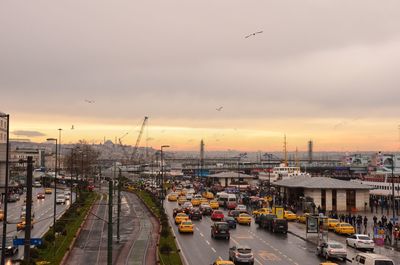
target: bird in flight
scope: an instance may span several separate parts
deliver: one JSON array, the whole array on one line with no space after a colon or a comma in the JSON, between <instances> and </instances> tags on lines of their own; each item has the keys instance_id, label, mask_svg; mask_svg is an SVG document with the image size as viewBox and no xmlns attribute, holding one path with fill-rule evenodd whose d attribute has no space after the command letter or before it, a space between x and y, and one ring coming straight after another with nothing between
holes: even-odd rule
<instances>
[{"instance_id":1,"label":"bird in flight","mask_svg":"<svg viewBox=\"0 0 400 265\"><path fill-rule=\"evenodd\" d=\"M218 111L221 111L223 108L223 106L220 107L215 109Z\"/></svg>"},{"instance_id":2,"label":"bird in flight","mask_svg":"<svg viewBox=\"0 0 400 265\"><path fill-rule=\"evenodd\" d=\"M71 128L71 130L74 130L74 125L72 125Z\"/></svg>"},{"instance_id":3,"label":"bird in flight","mask_svg":"<svg viewBox=\"0 0 400 265\"><path fill-rule=\"evenodd\" d=\"M85 102L91 104L96 103L94 102L96 101L92 100L85 99Z\"/></svg>"},{"instance_id":4,"label":"bird in flight","mask_svg":"<svg viewBox=\"0 0 400 265\"><path fill-rule=\"evenodd\" d=\"M263 31L259 31L255 32L244 37L247 38L248 38L252 36L256 36L255 35L263 33Z\"/></svg>"}]
</instances>

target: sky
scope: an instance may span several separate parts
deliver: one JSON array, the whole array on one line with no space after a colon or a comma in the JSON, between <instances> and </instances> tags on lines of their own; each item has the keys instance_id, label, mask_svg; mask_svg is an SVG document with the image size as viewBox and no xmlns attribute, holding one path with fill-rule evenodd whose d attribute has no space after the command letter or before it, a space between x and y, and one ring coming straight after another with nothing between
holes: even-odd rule
<instances>
[{"instance_id":1,"label":"sky","mask_svg":"<svg viewBox=\"0 0 400 265\"><path fill-rule=\"evenodd\" d=\"M62 142L73 143L81 139L94 143L121 138L123 144L135 144L144 117L148 116L149 120L142 139L155 148L167 144L174 150L197 150L202 138L208 150L281 151L285 134L289 150L306 150L308 141L313 139L315 151L335 151L400 150L400 87L400 15L400 1L396 0L278 0L242 1L234 0L136 1L74 0L62 1L40 0L36 1L4 0L0 5L0 111L11 114L11 138L28 139L39 142L58 135L58 129L62 127ZM244 36L258 31L264 31L248 38Z\"/></svg>"}]
</instances>

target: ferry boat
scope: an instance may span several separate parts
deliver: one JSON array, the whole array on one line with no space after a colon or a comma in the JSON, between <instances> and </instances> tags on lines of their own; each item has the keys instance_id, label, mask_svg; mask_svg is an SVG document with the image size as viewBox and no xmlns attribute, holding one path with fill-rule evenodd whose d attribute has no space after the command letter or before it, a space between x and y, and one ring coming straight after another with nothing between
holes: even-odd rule
<instances>
[{"instance_id":1,"label":"ferry boat","mask_svg":"<svg viewBox=\"0 0 400 265\"><path fill-rule=\"evenodd\" d=\"M392 177L391 173L383 172L376 172L373 174L362 177L358 179L350 180L361 184L365 184L375 188L369 192L371 195L388 196L392 196L393 188ZM393 181L394 183L394 187L395 197L400 197L400 180L398 176L399 175L394 175Z\"/></svg>"},{"instance_id":2,"label":"ferry boat","mask_svg":"<svg viewBox=\"0 0 400 265\"><path fill-rule=\"evenodd\" d=\"M299 176L310 176L310 174L305 172L301 172L300 167L294 166L286 166L284 162L277 167L274 167L270 173L266 172L260 172L259 175L259 180L263 181L267 181L270 179L271 183L279 180L286 179Z\"/></svg>"}]
</instances>

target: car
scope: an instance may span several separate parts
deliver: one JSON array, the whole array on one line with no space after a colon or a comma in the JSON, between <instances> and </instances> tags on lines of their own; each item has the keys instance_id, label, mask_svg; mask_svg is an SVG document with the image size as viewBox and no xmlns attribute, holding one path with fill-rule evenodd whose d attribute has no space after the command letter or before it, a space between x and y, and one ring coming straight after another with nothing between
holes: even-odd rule
<instances>
[{"instance_id":1,"label":"car","mask_svg":"<svg viewBox=\"0 0 400 265\"><path fill-rule=\"evenodd\" d=\"M236 210L231 210L228 212L228 216L230 216L236 218L238 215L239 217L240 211Z\"/></svg>"},{"instance_id":2,"label":"car","mask_svg":"<svg viewBox=\"0 0 400 265\"><path fill-rule=\"evenodd\" d=\"M218 210L214 210L211 215L211 220L215 221L215 220L219 221L223 219L224 217L224 215L222 211Z\"/></svg>"},{"instance_id":3,"label":"car","mask_svg":"<svg viewBox=\"0 0 400 265\"><path fill-rule=\"evenodd\" d=\"M337 224L341 222L338 219L328 218L328 230L334 230Z\"/></svg>"},{"instance_id":4,"label":"car","mask_svg":"<svg viewBox=\"0 0 400 265\"><path fill-rule=\"evenodd\" d=\"M219 204L218 201L214 200L211 200L209 203L210 207L213 209L218 209L219 208Z\"/></svg>"},{"instance_id":5,"label":"car","mask_svg":"<svg viewBox=\"0 0 400 265\"><path fill-rule=\"evenodd\" d=\"M199 208L203 215L204 216L208 215L212 215L213 209L208 205L204 205Z\"/></svg>"},{"instance_id":6,"label":"car","mask_svg":"<svg viewBox=\"0 0 400 265\"><path fill-rule=\"evenodd\" d=\"M214 194L211 192L206 192L208 191L204 192L203 192L202 196L207 199L211 200L214 199Z\"/></svg>"},{"instance_id":7,"label":"car","mask_svg":"<svg viewBox=\"0 0 400 265\"><path fill-rule=\"evenodd\" d=\"M190 201L193 199L193 193L188 193L186 194L186 198L189 202Z\"/></svg>"},{"instance_id":8,"label":"car","mask_svg":"<svg viewBox=\"0 0 400 265\"><path fill-rule=\"evenodd\" d=\"M198 198L192 198L191 201L192 205L195 206L199 206L201 204L201 200Z\"/></svg>"},{"instance_id":9,"label":"car","mask_svg":"<svg viewBox=\"0 0 400 265\"><path fill-rule=\"evenodd\" d=\"M13 238L11 237L6 237L6 241L5 254L7 256L14 256L18 251L18 246L14 245L13 242ZM0 249L2 249L2 240L0 240Z\"/></svg>"},{"instance_id":10,"label":"car","mask_svg":"<svg viewBox=\"0 0 400 265\"><path fill-rule=\"evenodd\" d=\"M45 199L45 194L43 193L38 193L37 195L37 199L40 200L41 199Z\"/></svg>"},{"instance_id":11,"label":"car","mask_svg":"<svg viewBox=\"0 0 400 265\"><path fill-rule=\"evenodd\" d=\"M230 237L229 227L228 223L224 222L214 222L211 226L211 237L214 238L221 238L228 239L229 241Z\"/></svg>"},{"instance_id":12,"label":"car","mask_svg":"<svg viewBox=\"0 0 400 265\"><path fill-rule=\"evenodd\" d=\"M366 249L372 251L374 250L375 244L374 246L374 241L370 239L367 235L361 234L354 234L346 239L346 244L357 249Z\"/></svg>"},{"instance_id":13,"label":"car","mask_svg":"<svg viewBox=\"0 0 400 265\"><path fill-rule=\"evenodd\" d=\"M327 262L322 262L318 264L320 265L337 265L339 264L335 263L329 261Z\"/></svg>"},{"instance_id":14,"label":"car","mask_svg":"<svg viewBox=\"0 0 400 265\"><path fill-rule=\"evenodd\" d=\"M180 196L178 199L178 205L181 205L187 201L186 197L184 196Z\"/></svg>"},{"instance_id":15,"label":"car","mask_svg":"<svg viewBox=\"0 0 400 265\"><path fill-rule=\"evenodd\" d=\"M209 200L206 198L200 198L200 203L208 203L209 205Z\"/></svg>"},{"instance_id":16,"label":"car","mask_svg":"<svg viewBox=\"0 0 400 265\"><path fill-rule=\"evenodd\" d=\"M17 202L19 200L19 196L18 196L15 194L10 194L8 197L7 202L11 203L13 202Z\"/></svg>"},{"instance_id":17,"label":"car","mask_svg":"<svg viewBox=\"0 0 400 265\"><path fill-rule=\"evenodd\" d=\"M186 221L190 219L189 218L187 214L183 213L178 213L175 218L175 224L177 224L177 225L181 223L182 221Z\"/></svg>"},{"instance_id":18,"label":"car","mask_svg":"<svg viewBox=\"0 0 400 265\"><path fill-rule=\"evenodd\" d=\"M201 220L202 218L202 214L200 210L198 209L193 208L190 212L189 214L189 218L192 220Z\"/></svg>"},{"instance_id":19,"label":"car","mask_svg":"<svg viewBox=\"0 0 400 265\"><path fill-rule=\"evenodd\" d=\"M22 218L20 222L18 223L17 224L17 231L24 230L25 230L26 225L26 221L25 218ZM35 228L34 227L34 221L32 218L31 223L31 229Z\"/></svg>"},{"instance_id":20,"label":"car","mask_svg":"<svg viewBox=\"0 0 400 265\"><path fill-rule=\"evenodd\" d=\"M274 214L262 214L258 217L260 218L258 225L259 223L259 227L266 229L270 231L272 231L272 226L273 220L277 218L278 217Z\"/></svg>"},{"instance_id":21,"label":"car","mask_svg":"<svg viewBox=\"0 0 400 265\"><path fill-rule=\"evenodd\" d=\"M295 214L291 211L284 211L284 218L289 221L293 221L297 219L297 215Z\"/></svg>"},{"instance_id":22,"label":"car","mask_svg":"<svg viewBox=\"0 0 400 265\"><path fill-rule=\"evenodd\" d=\"M229 248L229 259L235 263L235 264L239 263L244 264L242 263L253 265L254 263L254 258L251 247L245 246L231 246L233 247Z\"/></svg>"},{"instance_id":23,"label":"car","mask_svg":"<svg viewBox=\"0 0 400 265\"><path fill-rule=\"evenodd\" d=\"M20 218L25 218L26 214L26 207L24 204L21 208L21 211ZM31 216L34 217L35 217L35 214L33 206L31 208Z\"/></svg>"},{"instance_id":24,"label":"car","mask_svg":"<svg viewBox=\"0 0 400 265\"><path fill-rule=\"evenodd\" d=\"M385 256L377 254L369 253L357 253L357 255L356 256L352 258L352 264L359 265L378 265L376 264L385 265L395 265L394 261L391 259Z\"/></svg>"},{"instance_id":25,"label":"car","mask_svg":"<svg viewBox=\"0 0 400 265\"><path fill-rule=\"evenodd\" d=\"M168 195L168 201L174 202L177 201L178 197L176 193L172 193Z\"/></svg>"},{"instance_id":26,"label":"car","mask_svg":"<svg viewBox=\"0 0 400 265\"><path fill-rule=\"evenodd\" d=\"M244 205L240 204L236 206L235 210L237 210L242 213L247 213L247 207Z\"/></svg>"},{"instance_id":27,"label":"car","mask_svg":"<svg viewBox=\"0 0 400 265\"><path fill-rule=\"evenodd\" d=\"M178 231L181 233L193 233L194 231L194 226L192 222L193 221L187 220L186 221L182 221L179 225L178 227Z\"/></svg>"},{"instance_id":28,"label":"car","mask_svg":"<svg viewBox=\"0 0 400 265\"><path fill-rule=\"evenodd\" d=\"M340 243L333 241L329 241L331 242L323 242L318 246L317 247L317 255L319 255L325 257L325 259L336 258L344 260L346 260L347 255L347 251L345 247Z\"/></svg>"},{"instance_id":29,"label":"car","mask_svg":"<svg viewBox=\"0 0 400 265\"><path fill-rule=\"evenodd\" d=\"M179 213L184 213L184 209L181 207L177 208L174 208L173 211L173 217L175 218L178 212Z\"/></svg>"},{"instance_id":30,"label":"car","mask_svg":"<svg viewBox=\"0 0 400 265\"><path fill-rule=\"evenodd\" d=\"M237 224L236 220L233 217L227 216L225 217L224 217L223 221L228 223L230 229L231 228L236 228Z\"/></svg>"},{"instance_id":31,"label":"car","mask_svg":"<svg viewBox=\"0 0 400 265\"><path fill-rule=\"evenodd\" d=\"M3 221L4 219L4 212L1 208L0 210L0 221Z\"/></svg>"},{"instance_id":32,"label":"car","mask_svg":"<svg viewBox=\"0 0 400 265\"><path fill-rule=\"evenodd\" d=\"M304 213L304 214L297 216L297 222L302 223L306 223L307 219L310 215L310 213Z\"/></svg>"},{"instance_id":33,"label":"car","mask_svg":"<svg viewBox=\"0 0 400 265\"><path fill-rule=\"evenodd\" d=\"M255 210L251 213L255 216L262 214L270 214L271 212L272 211L268 208L262 208Z\"/></svg>"},{"instance_id":34,"label":"car","mask_svg":"<svg viewBox=\"0 0 400 265\"><path fill-rule=\"evenodd\" d=\"M66 203L65 196L64 194L56 194L56 204L64 204Z\"/></svg>"},{"instance_id":35,"label":"car","mask_svg":"<svg viewBox=\"0 0 400 265\"><path fill-rule=\"evenodd\" d=\"M272 218L271 228L270 228L273 233L282 233L286 234L288 230L288 220L283 218L274 218L273 220Z\"/></svg>"},{"instance_id":36,"label":"car","mask_svg":"<svg viewBox=\"0 0 400 265\"><path fill-rule=\"evenodd\" d=\"M34 187L40 188L42 186L40 182L38 181L34 181L33 186Z\"/></svg>"},{"instance_id":37,"label":"car","mask_svg":"<svg viewBox=\"0 0 400 265\"><path fill-rule=\"evenodd\" d=\"M50 188L45 188L45 194L52 194L52 189Z\"/></svg>"},{"instance_id":38,"label":"car","mask_svg":"<svg viewBox=\"0 0 400 265\"><path fill-rule=\"evenodd\" d=\"M355 229L354 228L351 224L343 222L341 222L337 224L334 229L334 232L340 234L353 234L355 233Z\"/></svg>"},{"instance_id":39,"label":"car","mask_svg":"<svg viewBox=\"0 0 400 265\"><path fill-rule=\"evenodd\" d=\"M242 224L249 225L250 227L252 219L251 216L245 213L240 213L242 214L238 214L240 215L236 217L236 220L238 224Z\"/></svg>"},{"instance_id":40,"label":"car","mask_svg":"<svg viewBox=\"0 0 400 265\"><path fill-rule=\"evenodd\" d=\"M215 261L212 265L235 265L232 261L219 259Z\"/></svg>"}]
</instances>

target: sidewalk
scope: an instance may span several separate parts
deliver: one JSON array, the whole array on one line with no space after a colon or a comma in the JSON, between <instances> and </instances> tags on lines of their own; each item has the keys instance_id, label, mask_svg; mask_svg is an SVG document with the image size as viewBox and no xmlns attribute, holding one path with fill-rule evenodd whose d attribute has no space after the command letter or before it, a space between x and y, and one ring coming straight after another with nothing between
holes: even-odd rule
<instances>
[{"instance_id":1,"label":"sidewalk","mask_svg":"<svg viewBox=\"0 0 400 265\"><path fill-rule=\"evenodd\" d=\"M306 229L305 224L298 223L294 222L289 222L288 230L288 234L289 233L297 237L310 243L315 244L316 247L317 245L318 239L318 235L316 234L310 234L306 235ZM373 252L378 253L384 255L391 258L395 260L397 260L399 256L399 250L395 250L395 249L389 246L375 246L375 251ZM346 245L346 237L344 236L339 235L332 232L329 232L328 236L328 240L331 240L342 243L342 244Z\"/></svg>"}]
</instances>

